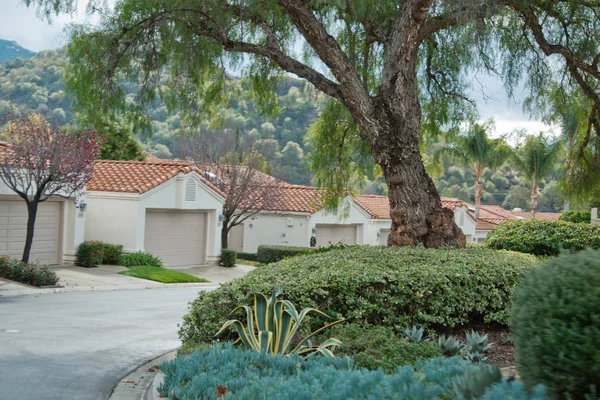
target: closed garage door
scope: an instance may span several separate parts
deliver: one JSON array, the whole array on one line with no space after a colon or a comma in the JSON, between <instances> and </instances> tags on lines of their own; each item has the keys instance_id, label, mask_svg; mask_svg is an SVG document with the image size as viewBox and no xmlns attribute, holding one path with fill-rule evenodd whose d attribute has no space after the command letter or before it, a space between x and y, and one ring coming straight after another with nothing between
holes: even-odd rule
<instances>
[{"instance_id":1,"label":"closed garage door","mask_svg":"<svg viewBox=\"0 0 600 400\"><path fill-rule=\"evenodd\" d=\"M146 213L145 234L145 250L161 258L165 266L177 266L200 265L205 264L206 213L192 212L166 212L153 210Z\"/></svg>"},{"instance_id":2,"label":"closed garage door","mask_svg":"<svg viewBox=\"0 0 600 400\"><path fill-rule=\"evenodd\" d=\"M57 202L44 202L39 204L34 233L34 240L30 256L30 260L44 264L58 264L59 246L60 207L61 203ZM27 210L25 201L0 201L0 254L15 258L21 258L25 243L27 220Z\"/></svg>"},{"instance_id":3,"label":"closed garage door","mask_svg":"<svg viewBox=\"0 0 600 400\"><path fill-rule=\"evenodd\" d=\"M317 233L316 232L317 246L328 246L330 243L335 244L341 241L349 245L356 244L357 228L356 226L342 225L316 225Z\"/></svg>"}]
</instances>

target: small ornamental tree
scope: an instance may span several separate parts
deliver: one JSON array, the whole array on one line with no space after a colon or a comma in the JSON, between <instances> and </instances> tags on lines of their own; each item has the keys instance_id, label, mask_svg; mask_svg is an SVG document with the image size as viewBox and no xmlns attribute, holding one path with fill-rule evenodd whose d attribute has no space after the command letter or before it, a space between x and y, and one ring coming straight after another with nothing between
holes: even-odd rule
<instances>
[{"instance_id":1,"label":"small ornamental tree","mask_svg":"<svg viewBox=\"0 0 600 400\"><path fill-rule=\"evenodd\" d=\"M25 263L29 262L30 254L34 236L34 229L39 204L54 196L75 199L82 194L93 172L93 161L97 158L100 148L97 141L95 131L85 131L73 134L62 128L52 127L39 115L31 115L5 119L7 132L12 144L4 146L0 154L0 177L7 186L26 202L28 214L26 237L22 258Z\"/></svg>"}]
</instances>

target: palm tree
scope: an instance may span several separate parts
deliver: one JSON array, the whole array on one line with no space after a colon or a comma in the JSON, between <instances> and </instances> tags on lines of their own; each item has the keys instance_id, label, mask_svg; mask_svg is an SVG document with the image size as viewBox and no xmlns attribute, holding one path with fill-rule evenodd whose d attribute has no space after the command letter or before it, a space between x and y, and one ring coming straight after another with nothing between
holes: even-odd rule
<instances>
[{"instance_id":1,"label":"palm tree","mask_svg":"<svg viewBox=\"0 0 600 400\"><path fill-rule=\"evenodd\" d=\"M488 135L488 131L492 126L492 122L488 122L484 124L473 123L469 130L458 136L454 142L442 145L435 152L435 158L438 162L441 156L446 156L458 162L467 167L473 167L475 174L474 196L475 198L475 217L479 217L481 202L481 198L483 194L483 185L481 179L482 173L485 168L495 169L501 166L511 153L512 149L501 139L491 139Z\"/></svg>"},{"instance_id":2,"label":"palm tree","mask_svg":"<svg viewBox=\"0 0 600 400\"><path fill-rule=\"evenodd\" d=\"M531 200L531 213L533 218L535 218L535 212L538 202L538 185L541 180L546 178L553 170L562 155L563 149L563 144L561 140L556 140L545 138L541 133L538 135L531 135L526 138L523 145L514 154L515 165L517 169L532 185Z\"/></svg>"}]
</instances>

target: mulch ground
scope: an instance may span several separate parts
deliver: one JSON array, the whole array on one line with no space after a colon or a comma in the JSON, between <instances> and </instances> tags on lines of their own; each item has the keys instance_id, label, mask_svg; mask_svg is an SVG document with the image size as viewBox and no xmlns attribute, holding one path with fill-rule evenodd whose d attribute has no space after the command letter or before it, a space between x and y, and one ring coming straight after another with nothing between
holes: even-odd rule
<instances>
[{"instance_id":1,"label":"mulch ground","mask_svg":"<svg viewBox=\"0 0 600 400\"><path fill-rule=\"evenodd\" d=\"M515 350L510 330L507 326L499 325L474 325L454 329L448 333L452 334L464 342L465 338L465 331L475 330L481 334L488 334L488 341L494 344L487 354L488 359L487 363L497 366L501 368L515 365Z\"/></svg>"}]
</instances>

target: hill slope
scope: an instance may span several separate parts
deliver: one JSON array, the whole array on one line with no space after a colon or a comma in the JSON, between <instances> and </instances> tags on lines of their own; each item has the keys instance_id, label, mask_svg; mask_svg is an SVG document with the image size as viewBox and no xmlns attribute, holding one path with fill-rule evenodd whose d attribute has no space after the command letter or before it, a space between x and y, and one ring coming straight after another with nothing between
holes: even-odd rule
<instances>
[{"instance_id":1,"label":"hill slope","mask_svg":"<svg viewBox=\"0 0 600 400\"><path fill-rule=\"evenodd\" d=\"M36 53L22 47L15 41L11 41L0 39L0 64L8 60L13 60L17 58L27 59L33 57Z\"/></svg>"}]
</instances>

